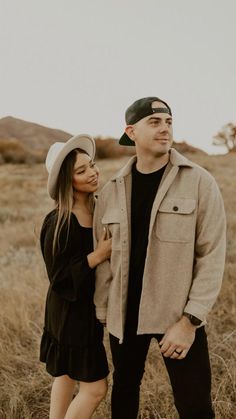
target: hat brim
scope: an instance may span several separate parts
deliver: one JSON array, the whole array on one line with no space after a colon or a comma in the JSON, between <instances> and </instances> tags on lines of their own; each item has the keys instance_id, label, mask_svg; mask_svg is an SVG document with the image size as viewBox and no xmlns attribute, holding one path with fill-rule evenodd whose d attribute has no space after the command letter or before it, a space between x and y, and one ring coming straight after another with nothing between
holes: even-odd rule
<instances>
[{"instance_id":1,"label":"hat brim","mask_svg":"<svg viewBox=\"0 0 236 419\"><path fill-rule=\"evenodd\" d=\"M135 146L135 142L130 139L126 133L124 133L120 139L119 142L120 145L129 146Z\"/></svg>"},{"instance_id":2,"label":"hat brim","mask_svg":"<svg viewBox=\"0 0 236 419\"><path fill-rule=\"evenodd\" d=\"M73 137L68 140L58 154L52 166L48 177L47 188L49 196L53 199L57 198L56 197L56 186L59 173L63 162L67 155L74 149L79 148L85 151L91 158L93 160L95 156L96 148L94 139L90 136L86 134L81 134Z\"/></svg>"}]
</instances>

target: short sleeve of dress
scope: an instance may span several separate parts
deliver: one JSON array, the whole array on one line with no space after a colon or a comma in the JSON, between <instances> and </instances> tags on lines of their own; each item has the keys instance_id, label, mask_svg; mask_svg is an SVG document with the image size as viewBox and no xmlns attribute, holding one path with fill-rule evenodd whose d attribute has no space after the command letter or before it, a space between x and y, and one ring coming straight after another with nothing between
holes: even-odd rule
<instances>
[{"instance_id":1,"label":"short sleeve of dress","mask_svg":"<svg viewBox=\"0 0 236 419\"><path fill-rule=\"evenodd\" d=\"M42 228L40 238L41 248L52 289L63 298L69 301L75 301L83 297L91 287L91 281L94 282L94 269L91 269L88 264L87 255L82 252L80 247L77 250L77 244L74 239L75 235L72 222L70 225L68 233L66 228L63 228L60 235L60 251L59 249L53 257L52 251L53 239L55 227L55 212L49 214L45 219Z\"/></svg>"}]
</instances>

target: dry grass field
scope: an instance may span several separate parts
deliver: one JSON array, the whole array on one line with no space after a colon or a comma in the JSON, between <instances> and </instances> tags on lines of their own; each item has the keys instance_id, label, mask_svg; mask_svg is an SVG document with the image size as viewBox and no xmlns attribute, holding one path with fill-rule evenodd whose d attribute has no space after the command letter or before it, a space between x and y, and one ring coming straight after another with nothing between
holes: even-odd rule
<instances>
[{"instance_id":1,"label":"dry grass field","mask_svg":"<svg viewBox=\"0 0 236 419\"><path fill-rule=\"evenodd\" d=\"M48 284L39 249L38 240L40 225L43 217L51 207L51 203L46 193L46 172L43 165L16 165L6 164L0 166L0 194L1 198L0 211L0 304L1 308L0 325L0 419L46 419L48 415L50 389L52 380L38 360L39 343L42 327L44 311L44 302ZM209 170L216 177L224 198L228 222L228 245L226 266L223 286L220 295L208 320L208 333L213 376L213 399L217 419L234 419L236 410L236 305L235 301L236 257L236 196L235 191L236 153L224 156L207 156L194 154L191 158ZM177 417L174 407L169 383L157 345L153 342L150 348L141 393L141 419L173 419ZM101 185L123 164L126 159L120 160L100 160L98 164L101 170ZM110 392L95 415L95 419L109 419ZM106 334L105 338L110 363L110 356ZM109 379L110 384L112 379L110 374Z\"/></svg>"}]
</instances>

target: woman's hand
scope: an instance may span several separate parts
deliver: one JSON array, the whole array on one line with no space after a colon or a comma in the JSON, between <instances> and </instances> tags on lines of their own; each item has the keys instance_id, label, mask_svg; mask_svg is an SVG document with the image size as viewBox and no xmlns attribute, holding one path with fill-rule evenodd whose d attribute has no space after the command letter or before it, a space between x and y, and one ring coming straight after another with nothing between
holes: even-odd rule
<instances>
[{"instance_id":1,"label":"woman's hand","mask_svg":"<svg viewBox=\"0 0 236 419\"><path fill-rule=\"evenodd\" d=\"M97 252L100 257L100 261L99 263L103 262L105 260L109 259L111 255L111 248L112 240L110 232L108 229L109 228L104 228L102 235L99 240L95 252Z\"/></svg>"},{"instance_id":2,"label":"woman's hand","mask_svg":"<svg viewBox=\"0 0 236 419\"><path fill-rule=\"evenodd\" d=\"M96 267L97 265L110 258L111 254L111 249L112 239L109 230L106 228L104 228L102 235L99 240L96 249L91 253L87 256L89 266L92 268Z\"/></svg>"}]
</instances>

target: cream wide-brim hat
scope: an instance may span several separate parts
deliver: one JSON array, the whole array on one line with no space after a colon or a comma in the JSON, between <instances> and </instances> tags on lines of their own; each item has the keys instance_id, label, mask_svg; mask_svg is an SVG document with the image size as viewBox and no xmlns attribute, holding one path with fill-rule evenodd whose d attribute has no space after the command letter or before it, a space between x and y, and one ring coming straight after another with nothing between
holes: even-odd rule
<instances>
[{"instance_id":1,"label":"cream wide-brim hat","mask_svg":"<svg viewBox=\"0 0 236 419\"><path fill-rule=\"evenodd\" d=\"M67 155L74 149L79 148L85 151L91 158L93 160L95 156L96 148L94 139L90 136L86 134L80 134L82 135L77 135L71 138L66 142L57 142L52 145L49 150L45 162L47 171L49 173L47 185L47 190L49 195L52 199L56 199L56 188L58 176L63 162Z\"/></svg>"}]
</instances>

